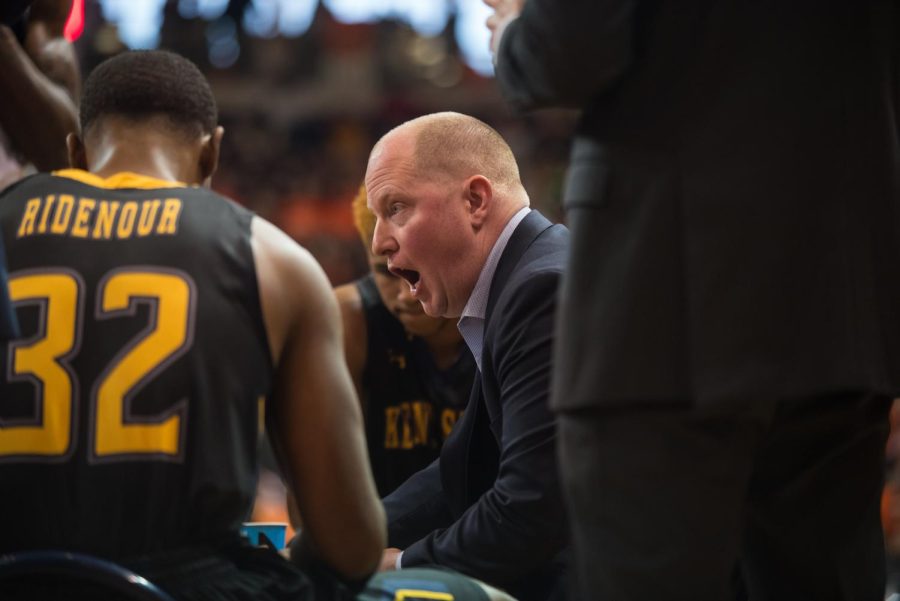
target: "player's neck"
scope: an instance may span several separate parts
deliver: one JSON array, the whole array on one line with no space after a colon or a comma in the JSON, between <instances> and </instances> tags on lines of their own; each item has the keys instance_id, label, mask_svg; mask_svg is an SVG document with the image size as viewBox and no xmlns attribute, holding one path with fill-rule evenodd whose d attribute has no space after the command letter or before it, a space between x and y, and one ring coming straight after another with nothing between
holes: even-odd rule
<instances>
[{"instance_id":1,"label":"player's neck","mask_svg":"<svg viewBox=\"0 0 900 601\"><path fill-rule=\"evenodd\" d=\"M88 170L101 177L107 177L122 172L132 172L166 181L176 181L191 184L198 183L198 157L195 145L184 143L169 136L141 128L137 128L115 135L106 135L88 150Z\"/></svg>"},{"instance_id":2,"label":"player's neck","mask_svg":"<svg viewBox=\"0 0 900 601\"><path fill-rule=\"evenodd\" d=\"M151 149L143 148L139 157L128 151L118 152L114 150L88 166L91 172L104 178L122 172L132 172L162 180L190 183L195 177L190 170L182 169L177 161L172 161L163 149Z\"/></svg>"}]
</instances>

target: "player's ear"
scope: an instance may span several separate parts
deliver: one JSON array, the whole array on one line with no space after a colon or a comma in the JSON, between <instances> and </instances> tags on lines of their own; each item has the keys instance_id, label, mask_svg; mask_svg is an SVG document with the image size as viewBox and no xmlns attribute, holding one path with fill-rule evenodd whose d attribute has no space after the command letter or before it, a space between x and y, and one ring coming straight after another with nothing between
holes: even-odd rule
<instances>
[{"instance_id":1,"label":"player's ear","mask_svg":"<svg viewBox=\"0 0 900 601\"><path fill-rule=\"evenodd\" d=\"M204 136L200 156L199 168L201 180L205 186L209 187L211 183L211 178L217 168L220 154L221 143L224 132L223 126L217 126L213 132Z\"/></svg>"},{"instance_id":2,"label":"player's ear","mask_svg":"<svg viewBox=\"0 0 900 601\"><path fill-rule=\"evenodd\" d=\"M87 166L86 153L82 139L77 133L73 132L67 135L66 140L69 167L73 168L87 170Z\"/></svg>"}]
</instances>

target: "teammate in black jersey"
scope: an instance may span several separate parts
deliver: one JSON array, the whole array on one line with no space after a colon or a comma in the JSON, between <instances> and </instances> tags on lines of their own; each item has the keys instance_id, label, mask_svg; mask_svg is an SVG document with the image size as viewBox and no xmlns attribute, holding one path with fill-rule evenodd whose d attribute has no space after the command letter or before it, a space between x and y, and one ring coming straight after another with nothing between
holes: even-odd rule
<instances>
[{"instance_id":1,"label":"teammate in black jersey","mask_svg":"<svg viewBox=\"0 0 900 601\"><path fill-rule=\"evenodd\" d=\"M379 494L385 497L413 474L425 467L439 456L441 445L466 405L475 373L475 363L453 320L431 317L425 314L419 302L411 297L407 283L388 272L386 258L371 254L375 218L366 205L365 189L361 188L353 203L354 220L367 251L371 274L336 289L344 324L344 342L348 365L363 404L369 455Z\"/></svg>"},{"instance_id":2,"label":"teammate in black jersey","mask_svg":"<svg viewBox=\"0 0 900 601\"><path fill-rule=\"evenodd\" d=\"M23 338L4 347L0 360L9 367L0 381L0 478L5 484L0 500L0 554L51 548L94 554L117 561L145 576L178 599L281 600L348 599L352 582L362 583L375 568L385 542L384 516L367 463L361 415L343 355L339 310L322 270L310 255L275 227L203 186L215 171L222 134L209 84L191 62L169 52L128 52L102 63L87 80L81 106L81 134L67 137L71 169L24 178L0 196L0 222L10 265L10 290L22 327ZM304 531L292 548L294 563L238 538L238 527L249 512L256 481L257 398L268 397L269 432L304 518ZM373 578L370 591L407 591L430 582L435 590L470 589L474 598L486 598L480 586L456 576ZM26 589L0 589L2 599L58 598L51 582L30 583ZM80 591L89 598L107 598L97 591Z\"/></svg>"}]
</instances>

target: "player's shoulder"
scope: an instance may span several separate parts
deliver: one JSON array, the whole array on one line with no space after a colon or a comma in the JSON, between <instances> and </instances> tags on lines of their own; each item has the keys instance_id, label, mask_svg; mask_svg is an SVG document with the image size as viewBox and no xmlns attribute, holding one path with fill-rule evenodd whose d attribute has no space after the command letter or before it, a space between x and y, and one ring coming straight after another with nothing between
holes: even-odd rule
<instances>
[{"instance_id":1,"label":"player's shoulder","mask_svg":"<svg viewBox=\"0 0 900 601\"><path fill-rule=\"evenodd\" d=\"M251 218L251 239L254 253L273 263L280 268L300 273L312 269L319 272L320 267L309 251L302 246L282 230L264 218L254 214Z\"/></svg>"},{"instance_id":2,"label":"player's shoulder","mask_svg":"<svg viewBox=\"0 0 900 601\"><path fill-rule=\"evenodd\" d=\"M301 332L327 332L338 320L338 308L331 292L331 286L324 271L312 255L283 231L260 216L254 216L250 225L250 240L262 308L276 364L289 340L302 340L293 334Z\"/></svg>"},{"instance_id":3,"label":"player's shoulder","mask_svg":"<svg viewBox=\"0 0 900 601\"><path fill-rule=\"evenodd\" d=\"M336 287L333 292L338 303L345 332L345 342L364 340L367 335L368 327L365 304L357 280Z\"/></svg>"},{"instance_id":4,"label":"player's shoulder","mask_svg":"<svg viewBox=\"0 0 900 601\"><path fill-rule=\"evenodd\" d=\"M251 236L250 241L260 287L264 294L274 293L291 313L297 314L313 312L321 310L337 313L337 304L332 293L332 287L323 268L309 251L276 226L256 214L252 220L250 226Z\"/></svg>"},{"instance_id":5,"label":"player's shoulder","mask_svg":"<svg viewBox=\"0 0 900 601\"><path fill-rule=\"evenodd\" d=\"M0 198L4 198L11 195L24 192L28 192L45 186L54 179L51 174L38 172L31 174L11 182L0 190Z\"/></svg>"},{"instance_id":6,"label":"player's shoulder","mask_svg":"<svg viewBox=\"0 0 900 601\"><path fill-rule=\"evenodd\" d=\"M361 314L363 309L361 295L356 281L352 281L338 286L334 288L334 293L342 312L355 313Z\"/></svg>"}]
</instances>

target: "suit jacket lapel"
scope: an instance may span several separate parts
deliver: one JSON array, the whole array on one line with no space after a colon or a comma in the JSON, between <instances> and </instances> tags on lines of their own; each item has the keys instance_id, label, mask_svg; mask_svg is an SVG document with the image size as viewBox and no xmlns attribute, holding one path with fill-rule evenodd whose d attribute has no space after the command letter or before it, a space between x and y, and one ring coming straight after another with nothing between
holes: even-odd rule
<instances>
[{"instance_id":1,"label":"suit jacket lapel","mask_svg":"<svg viewBox=\"0 0 900 601\"><path fill-rule=\"evenodd\" d=\"M536 211L532 210L525 216L512 233L502 253L492 280L487 304L484 327L483 361L493 363L492 359L486 355L492 351L493 345L489 339L492 334L490 324L493 311L503 291L527 250L540 234L552 226L552 223ZM498 392L491 393L485 388L480 396L484 405L485 418L488 424L492 424L502 411ZM493 371L493 367L489 367L483 363L482 369L488 368L489 387L493 392L499 384ZM492 432L499 446L500 432Z\"/></svg>"},{"instance_id":2,"label":"suit jacket lapel","mask_svg":"<svg viewBox=\"0 0 900 601\"><path fill-rule=\"evenodd\" d=\"M527 249L539 235L553 224L537 211L532 209L515 229L502 254L493 278L490 289L486 314L484 331L487 332L487 327L495 304L507 281Z\"/></svg>"},{"instance_id":3,"label":"suit jacket lapel","mask_svg":"<svg viewBox=\"0 0 900 601\"><path fill-rule=\"evenodd\" d=\"M448 498L448 504L456 515L460 515L491 485L496 477L496 470L489 469L490 464L496 466L499 459L499 444L490 429L490 421L482 386L483 374L477 370L469 401L463 415L444 444L441 454L441 474L445 493ZM531 211L517 227L510 238L498 264L490 289L485 324L485 334L493 307L506 282L526 250L541 232L553 225L537 211Z\"/></svg>"}]
</instances>

